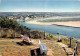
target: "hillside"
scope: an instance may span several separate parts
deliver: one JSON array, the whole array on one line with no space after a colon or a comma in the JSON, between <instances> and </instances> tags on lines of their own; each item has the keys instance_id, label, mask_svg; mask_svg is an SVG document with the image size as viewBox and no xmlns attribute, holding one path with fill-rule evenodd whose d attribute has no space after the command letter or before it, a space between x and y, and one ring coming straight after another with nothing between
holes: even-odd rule
<instances>
[{"instance_id":1,"label":"hillside","mask_svg":"<svg viewBox=\"0 0 80 56\"><path fill-rule=\"evenodd\" d=\"M39 48L39 44L38 43L39 39L31 39L35 41L34 42L32 45L27 45L26 43L22 44L22 39L16 39L18 38L12 39L7 39L1 38L0 41L0 55L5 56L34 56L34 50L37 50ZM75 46L75 42L72 41L72 48L68 48L69 40L69 39L65 37L60 39L62 39L62 42L57 42L57 38L52 38L51 40L47 40L46 38L46 40L42 39L40 39L42 43L46 43L46 45L48 49L47 55L50 56L56 56L54 55L59 56L68 56L66 55L71 56L72 56L74 48L73 47ZM78 48L77 55L75 56L79 56L80 54L80 50L79 52L80 48L80 44L79 46L80 43L78 43ZM37 55L38 55L38 54L37 53Z\"/></svg>"}]
</instances>

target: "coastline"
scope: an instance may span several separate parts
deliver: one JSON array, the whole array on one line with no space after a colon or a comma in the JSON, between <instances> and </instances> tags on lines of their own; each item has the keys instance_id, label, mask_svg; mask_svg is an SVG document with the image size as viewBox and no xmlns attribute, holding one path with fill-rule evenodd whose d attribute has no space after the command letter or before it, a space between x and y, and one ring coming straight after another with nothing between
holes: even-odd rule
<instances>
[{"instance_id":1,"label":"coastline","mask_svg":"<svg viewBox=\"0 0 80 56\"><path fill-rule=\"evenodd\" d=\"M33 21L29 21L25 23L33 24L44 25L55 25L60 26L71 27L80 28L80 21L75 21L63 22L43 22Z\"/></svg>"}]
</instances>

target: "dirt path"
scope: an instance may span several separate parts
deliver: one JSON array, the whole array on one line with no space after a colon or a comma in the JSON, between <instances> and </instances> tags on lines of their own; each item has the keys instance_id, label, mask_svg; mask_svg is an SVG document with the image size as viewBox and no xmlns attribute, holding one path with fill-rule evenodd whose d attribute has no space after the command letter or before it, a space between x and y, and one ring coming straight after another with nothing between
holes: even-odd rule
<instances>
[{"instance_id":1,"label":"dirt path","mask_svg":"<svg viewBox=\"0 0 80 56\"><path fill-rule=\"evenodd\" d=\"M48 40L44 41L46 40L42 40L42 42L47 44L48 49L51 49L53 55L55 55L55 53L58 54L59 52L60 55L59 56L63 54L65 56L72 56L73 52L73 49L72 48L68 48L68 46L60 42L51 41L50 39L50 41Z\"/></svg>"},{"instance_id":2,"label":"dirt path","mask_svg":"<svg viewBox=\"0 0 80 56\"><path fill-rule=\"evenodd\" d=\"M60 42L57 42L56 44L62 47L65 52L67 55L68 56L72 56L73 52L73 49L72 48L68 48L68 46Z\"/></svg>"},{"instance_id":3,"label":"dirt path","mask_svg":"<svg viewBox=\"0 0 80 56\"><path fill-rule=\"evenodd\" d=\"M63 47L67 48L68 46L60 42L56 42L56 44L62 47Z\"/></svg>"}]
</instances>

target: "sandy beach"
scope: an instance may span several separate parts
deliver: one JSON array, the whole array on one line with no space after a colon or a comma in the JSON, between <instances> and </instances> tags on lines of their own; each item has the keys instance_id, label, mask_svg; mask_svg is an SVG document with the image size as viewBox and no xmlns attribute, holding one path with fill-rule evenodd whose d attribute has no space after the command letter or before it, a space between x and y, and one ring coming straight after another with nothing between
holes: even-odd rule
<instances>
[{"instance_id":1,"label":"sandy beach","mask_svg":"<svg viewBox=\"0 0 80 56\"><path fill-rule=\"evenodd\" d=\"M71 22L73 21L67 22L43 22L33 21L29 21L25 23L33 24L46 25L59 25L63 26L61 25L65 26L78 27L80 27L80 21L75 21Z\"/></svg>"}]
</instances>

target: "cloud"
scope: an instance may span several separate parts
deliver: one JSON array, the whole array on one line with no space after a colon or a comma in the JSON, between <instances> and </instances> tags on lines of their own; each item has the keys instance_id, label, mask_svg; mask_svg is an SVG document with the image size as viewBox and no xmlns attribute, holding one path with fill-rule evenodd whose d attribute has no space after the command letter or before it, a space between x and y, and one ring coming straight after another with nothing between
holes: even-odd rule
<instances>
[{"instance_id":1,"label":"cloud","mask_svg":"<svg viewBox=\"0 0 80 56\"><path fill-rule=\"evenodd\" d=\"M77 0L79 1L80 1L80 0Z\"/></svg>"}]
</instances>

